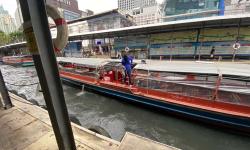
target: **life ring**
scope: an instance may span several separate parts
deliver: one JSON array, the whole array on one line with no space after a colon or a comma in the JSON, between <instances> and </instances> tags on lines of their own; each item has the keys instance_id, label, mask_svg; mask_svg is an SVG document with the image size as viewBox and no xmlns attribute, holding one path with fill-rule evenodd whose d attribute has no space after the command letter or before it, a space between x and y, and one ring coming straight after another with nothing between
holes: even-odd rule
<instances>
[{"instance_id":1,"label":"life ring","mask_svg":"<svg viewBox=\"0 0 250 150\"><path fill-rule=\"evenodd\" d=\"M90 126L92 127L88 128L89 130L101 135L105 136L109 138L111 138L110 134L103 128L99 126Z\"/></svg>"},{"instance_id":2,"label":"life ring","mask_svg":"<svg viewBox=\"0 0 250 150\"><path fill-rule=\"evenodd\" d=\"M46 5L46 7L48 15L49 16L52 18L56 25L57 30L57 34L56 39L53 40L54 49L57 55L58 54L62 54L61 51L67 44L68 40L68 28L67 24L65 20L60 14L60 13L57 9L52 6L48 5Z\"/></svg>"},{"instance_id":3,"label":"life ring","mask_svg":"<svg viewBox=\"0 0 250 150\"><path fill-rule=\"evenodd\" d=\"M128 52L130 51L129 47L125 47L125 52L129 53Z\"/></svg>"},{"instance_id":4,"label":"life ring","mask_svg":"<svg viewBox=\"0 0 250 150\"><path fill-rule=\"evenodd\" d=\"M233 46L234 51L235 50L237 50L241 47L240 43L236 42Z\"/></svg>"}]
</instances>

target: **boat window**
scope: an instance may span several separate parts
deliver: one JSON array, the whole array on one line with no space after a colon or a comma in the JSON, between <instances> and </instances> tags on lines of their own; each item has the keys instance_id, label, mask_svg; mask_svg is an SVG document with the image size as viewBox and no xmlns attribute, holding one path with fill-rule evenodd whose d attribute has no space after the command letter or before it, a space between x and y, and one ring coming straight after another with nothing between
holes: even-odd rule
<instances>
[{"instance_id":1,"label":"boat window","mask_svg":"<svg viewBox=\"0 0 250 150\"><path fill-rule=\"evenodd\" d=\"M250 97L250 80L245 78L233 78L225 77L221 78L217 75L196 74L178 73L156 72L151 72L144 70L136 70L136 76L134 79L134 84L140 88L154 91L158 91L168 93L179 95L184 95L184 96L200 98L207 100L211 100L220 101L227 103L232 103L240 105L245 105L250 106L249 95Z\"/></svg>"}]
</instances>

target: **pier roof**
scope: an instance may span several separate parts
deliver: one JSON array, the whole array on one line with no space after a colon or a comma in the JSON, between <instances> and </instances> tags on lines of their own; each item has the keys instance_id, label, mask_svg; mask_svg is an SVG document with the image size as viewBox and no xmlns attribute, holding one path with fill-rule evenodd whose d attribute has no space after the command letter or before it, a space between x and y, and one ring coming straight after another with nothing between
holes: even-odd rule
<instances>
[{"instance_id":1,"label":"pier roof","mask_svg":"<svg viewBox=\"0 0 250 150\"><path fill-rule=\"evenodd\" d=\"M139 26L134 26L116 29L103 30L99 31L89 32L84 32L76 34L71 34L69 37L70 40L91 39L99 38L116 37L128 36L143 35L159 33L165 32L180 31L197 29L208 28L216 28L229 27L248 26L250 25L250 15L248 14L244 14L239 15L219 16L217 16L209 17L183 20L173 21L154 24L151 24Z\"/></svg>"},{"instance_id":2,"label":"pier roof","mask_svg":"<svg viewBox=\"0 0 250 150\"><path fill-rule=\"evenodd\" d=\"M70 34L69 36L69 40L71 41L89 39L107 38L120 37L126 36L145 35L159 33L177 31L193 30L197 29L208 28L220 28L246 26L250 26L250 14L239 14L239 15L217 16L202 18L191 19L175 21L165 22L161 23L153 24L138 26L134 26L116 29L103 30L99 31L89 32L83 32L75 34ZM0 46L0 50L9 49L13 48L26 46L26 42L21 42L23 43L16 43L3 46Z\"/></svg>"}]
</instances>

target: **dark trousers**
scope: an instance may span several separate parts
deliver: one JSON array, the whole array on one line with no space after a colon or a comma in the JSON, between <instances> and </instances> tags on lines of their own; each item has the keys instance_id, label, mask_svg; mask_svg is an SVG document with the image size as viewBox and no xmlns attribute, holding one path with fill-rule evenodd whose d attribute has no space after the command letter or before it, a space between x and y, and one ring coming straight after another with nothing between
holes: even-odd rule
<instances>
[{"instance_id":1,"label":"dark trousers","mask_svg":"<svg viewBox=\"0 0 250 150\"><path fill-rule=\"evenodd\" d=\"M126 83L126 80L128 76L129 82L129 86L131 83L131 70L126 70L125 68L125 72L124 83Z\"/></svg>"}]
</instances>

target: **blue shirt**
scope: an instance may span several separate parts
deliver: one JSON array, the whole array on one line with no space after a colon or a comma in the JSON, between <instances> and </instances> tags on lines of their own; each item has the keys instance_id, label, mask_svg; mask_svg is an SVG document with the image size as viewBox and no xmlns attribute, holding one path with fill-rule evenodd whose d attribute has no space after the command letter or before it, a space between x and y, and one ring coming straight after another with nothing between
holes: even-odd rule
<instances>
[{"instance_id":1,"label":"blue shirt","mask_svg":"<svg viewBox=\"0 0 250 150\"><path fill-rule=\"evenodd\" d=\"M122 65L125 66L126 70L129 71L130 71L132 66L133 60L134 59L130 56L128 56L128 61L124 61L126 60L123 58L122 59Z\"/></svg>"}]
</instances>

